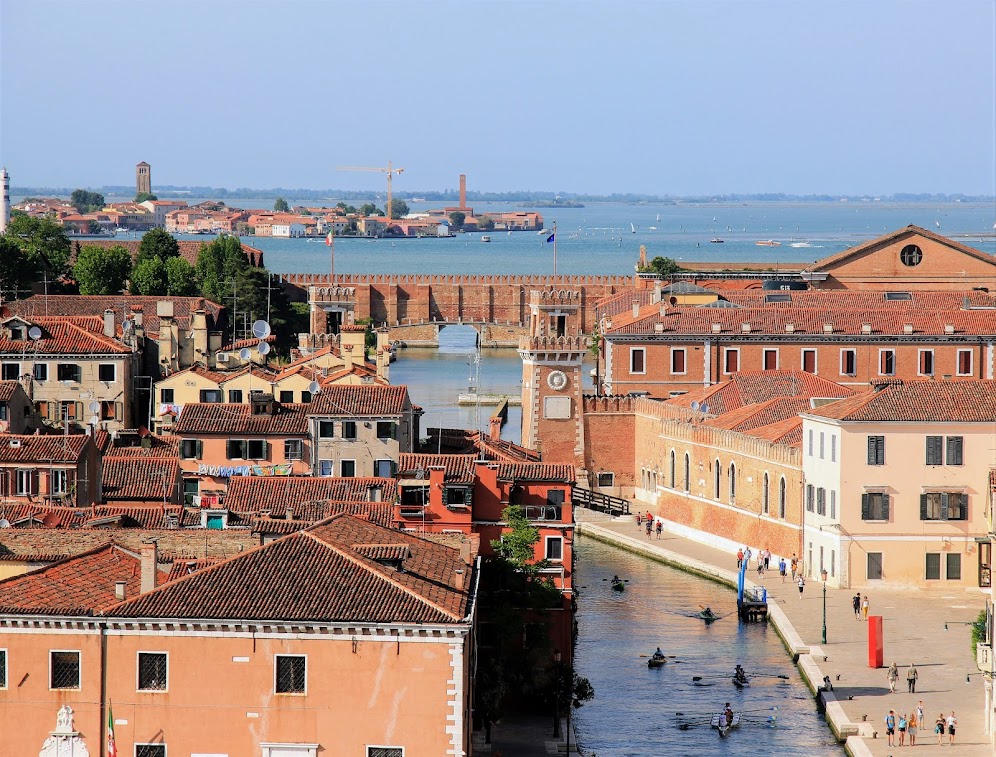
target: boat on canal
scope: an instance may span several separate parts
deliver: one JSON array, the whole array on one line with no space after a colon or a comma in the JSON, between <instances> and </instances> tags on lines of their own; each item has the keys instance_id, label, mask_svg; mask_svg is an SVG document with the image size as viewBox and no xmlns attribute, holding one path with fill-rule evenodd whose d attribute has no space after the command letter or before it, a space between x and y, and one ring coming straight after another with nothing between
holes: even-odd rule
<instances>
[{"instance_id":1,"label":"boat on canal","mask_svg":"<svg viewBox=\"0 0 996 757\"><path fill-rule=\"evenodd\" d=\"M666 657L651 657L648 661L648 667L652 669L662 667L666 664Z\"/></svg>"},{"instance_id":2,"label":"boat on canal","mask_svg":"<svg viewBox=\"0 0 996 757\"><path fill-rule=\"evenodd\" d=\"M781 242L769 239L767 240L760 240L755 242L756 247L757 246L774 247L781 246Z\"/></svg>"},{"instance_id":3,"label":"boat on canal","mask_svg":"<svg viewBox=\"0 0 996 757\"><path fill-rule=\"evenodd\" d=\"M750 683L749 678L746 677L740 678L736 676L733 676L732 681L735 686L742 689L750 687Z\"/></svg>"},{"instance_id":4,"label":"boat on canal","mask_svg":"<svg viewBox=\"0 0 996 757\"><path fill-rule=\"evenodd\" d=\"M707 622L712 622L720 618L708 607L702 610L695 616Z\"/></svg>"},{"instance_id":5,"label":"boat on canal","mask_svg":"<svg viewBox=\"0 0 996 757\"><path fill-rule=\"evenodd\" d=\"M731 721L728 723L725 713L720 713L713 715L711 722L711 727L717 729L721 737L725 737L728 732L733 729L739 727L741 716L741 712L735 712Z\"/></svg>"},{"instance_id":6,"label":"boat on canal","mask_svg":"<svg viewBox=\"0 0 996 757\"><path fill-rule=\"evenodd\" d=\"M625 584L623 580L618 578L614 578L611 583L611 587L614 591L621 592L625 591Z\"/></svg>"}]
</instances>

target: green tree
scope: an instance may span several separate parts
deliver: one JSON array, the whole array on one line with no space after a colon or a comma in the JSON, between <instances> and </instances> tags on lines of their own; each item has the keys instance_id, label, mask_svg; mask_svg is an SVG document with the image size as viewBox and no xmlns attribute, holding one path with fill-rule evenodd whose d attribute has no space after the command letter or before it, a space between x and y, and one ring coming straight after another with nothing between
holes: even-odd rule
<instances>
[{"instance_id":1,"label":"green tree","mask_svg":"<svg viewBox=\"0 0 996 757\"><path fill-rule=\"evenodd\" d=\"M344 202L338 202L335 207L341 209L346 214L357 214L357 209L353 206L349 205Z\"/></svg>"},{"instance_id":2,"label":"green tree","mask_svg":"<svg viewBox=\"0 0 996 757\"><path fill-rule=\"evenodd\" d=\"M134 201L137 203L140 203L148 201L154 201L159 199L155 194L141 192L137 194Z\"/></svg>"},{"instance_id":3,"label":"green tree","mask_svg":"<svg viewBox=\"0 0 996 757\"><path fill-rule=\"evenodd\" d=\"M197 296L198 290L194 267L185 259L179 256L170 258L165 261L165 268L167 287L166 295L174 296Z\"/></svg>"},{"instance_id":4,"label":"green tree","mask_svg":"<svg viewBox=\"0 0 996 757\"><path fill-rule=\"evenodd\" d=\"M62 227L50 219L21 215L11 218L5 235L17 244L29 261L39 279L45 273L50 281L54 281L68 272L68 266L71 255L72 246Z\"/></svg>"},{"instance_id":5,"label":"green tree","mask_svg":"<svg viewBox=\"0 0 996 757\"><path fill-rule=\"evenodd\" d=\"M496 555L506 561L516 569L533 576L545 565L544 561L534 561L534 548L540 539L539 531L528 519L523 508L516 505L510 505L502 510L502 518L507 524L510 530L503 533L501 538L490 543Z\"/></svg>"},{"instance_id":6,"label":"green tree","mask_svg":"<svg viewBox=\"0 0 996 757\"><path fill-rule=\"evenodd\" d=\"M466 214L461 211L454 211L449 214L450 223L454 230L461 230L466 219Z\"/></svg>"},{"instance_id":7,"label":"green tree","mask_svg":"<svg viewBox=\"0 0 996 757\"><path fill-rule=\"evenodd\" d=\"M384 212L371 203L364 203L358 210L359 215L366 217L375 216L383 216Z\"/></svg>"},{"instance_id":8,"label":"green tree","mask_svg":"<svg viewBox=\"0 0 996 757\"><path fill-rule=\"evenodd\" d=\"M669 257L657 256L652 259L648 265L640 268L640 272L649 273L654 273L664 277L668 277L683 270L676 261Z\"/></svg>"},{"instance_id":9,"label":"green tree","mask_svg":"<svg viewBox=\"0 0 996 757\"><path fill-rule=\"evenodd\" d=\"M487 216L479 216L478 219L478 229L484 231L489 231L494 229L495 223L493 219Z\"/></svg>"},{"instance_id":10,"label":"green tree","mask_svg":"<svg viewBox=\"0 0 996 757\"><path fill-rule=\"evenodd\" d=\"M150 256L135 263L131 276L131 285L132 293L148 296L161 296L167 294L169 282L165 259L154 256Z\"/></svg>"},{"instance_id":11,"label":"green tree","mask_svg":"<svg viewBox=\"0 0 996 757\"><path fill-rule=\"evenodd\" d=\"M111 295L121 293L132 268L131 254L124 248L117 245L107 248L91 245L85 245L79 250L73 270L73 276L78 283L81 295Z\"/></svg>"},{"instance_id":12,"label":"green tree","mask_svg":"<svg viewBox=\"0 0 996 757\"><path fill-rule=\"evenodd\" d=\"M41 278L39 274L40 270L35 260L31 259L11 237L6 235L0 235L0 295L5 300L18 299L31 295L31 285Z\"/></svg>"},{"instance_id":13,"label":"green tree","mask_svg":"<svg viewBox=\"0 0 996 757\"><path fill-rule=\"evenodd\" d=\"M103 209L106 200L102 194L81 189L77 189L72 192L70 200L73 205L81 213L88 213Z\"/></svg>"},{"instance_id":14,"label":"green tree","mask_svg":"<svg viewBox=\"0 0 996 757\"><path fill-rule=\"evenodd\" d=\"M179 256L179 245L176 239L163 229L153 229L144 234L141 240L136 261L136 271L137 264L154 257L164 261L169 258Z\"/></svg>"},{"instance_id":15,"label":"green tree","mask_svg":"<svg viewBox=\"0 0 996 757\"><path fill-rule=\"evenodd\" d=\"M397 219L407 216L410 211L408 204L404 200L397 198L392 198L391 202L392 218Z\"/></svg>"},{"instance_id":16,"label":"green tree","mask_svg":"<svg viewBox=\"0 0 996 757\"><path fill-rule=\"evenodd\" d=\"M196 262L195 274L201 295L222 305L225 301L224 297L231 297L232 281L241 272L251 266L242 248L240 240L233 236L223 236L202 247Z\"/></svg>"},{"instance_id":17,"label":"green tree","mask_svg":"<svg viewBox=\"0 0 996 757\"><path fill-rule=\"evenodd\" d=\"M274 203L274 207L273 208L275 212L288 212L290 208L286 200L281 197L277 197Z\"/></svg>"}]
</instances>

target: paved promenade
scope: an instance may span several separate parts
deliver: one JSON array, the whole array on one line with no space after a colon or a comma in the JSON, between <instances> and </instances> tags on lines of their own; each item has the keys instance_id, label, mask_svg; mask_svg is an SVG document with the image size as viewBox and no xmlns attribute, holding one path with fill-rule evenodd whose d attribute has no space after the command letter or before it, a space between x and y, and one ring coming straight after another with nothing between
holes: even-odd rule
<instances>
[{"instance_id":1,"label":"paved promenade","mask_svg":"<svg viewBox=\"0 0 996 757\"><path fill-rule=\"evenodd\" d=\"M747 573L755 584L767 588L771 621L796 655L802 675L813 687L829 674L835 689L827 698L827 714L841 736L849 736L846 749L857 757L868 755L887 757L910 747L887 746L884 719L890 709L909 714L922 698L927 724L917 735L916 754L948 754L947 735L939 747L933 729L938 713L955 711L958 721L955 750L962 755L993 755L988 736L983 735L984 691L982 677L975 674L966 686L966 674L978 670L971 655L969 622L984 608L984 596L961 589L869 592L870 615L883 615L885 666L896 661L901 677L895 694L890 694L885 669L872 669L867 666L867 624L854 618L851 602L854 591L827 588L827 643L821 645L823 585L817 581L807 583L802 597L789 581L782 583L776 568L759 581L755 570ZM601 520L578 523L579 533L644 551L656 559L690 568L736 585L736 556L665 532L661 539L647 539L632 520ZM908 692L904 673L912 660L920 673L915 695Z\"/></svg>"}]
</instances>

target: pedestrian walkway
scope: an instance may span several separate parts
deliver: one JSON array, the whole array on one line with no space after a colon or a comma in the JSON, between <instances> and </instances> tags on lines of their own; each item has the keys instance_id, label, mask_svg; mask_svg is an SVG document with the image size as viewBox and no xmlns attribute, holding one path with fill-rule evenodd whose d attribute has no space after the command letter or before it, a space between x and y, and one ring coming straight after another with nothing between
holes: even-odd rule
<instances>
[{"instance_id":1,"label":"pedestrian walkway","mask_svg":"<svg viewBox=\"0 0 996 757\"><path fill-rule=\"evenodd\" d=\"M901 590L869 592L870 614L883 616L885 668L875 670L867 666L867 623L855 619L851 603L853 590L826 588L827 644L821 644L823 617L823 584L813 580L806 584L802 596L788 578L783 584L776 568L757 581L756 572L748 573L754 584L767 589L771 619L794 654L798 654L799 669L812 688L819 686L824 675L829 676L835 691L827 696L827 718L838 724L841 737L850 735L846 748L854 755L892 756L899 747L887 746L884 719L890 709L909 714L923 699L927 724L917 735L916 754L947 753L947 735L939 747L933 729L938 713L955 711L958 721L955 749L962 755L993 755L988 735L983 734L984 689L981 676L973 676L966 686L966 674L977 671L971 652L969 625L985 605L983 595L960 590ZM578 522L578 532L644 552L657 559L736 585L736 556L666 532L661 539L648 539L630 518L610 521ZM900 681L895 694L890 693L886 669L893 661L899 666ZM907 692L906 671L912 661L920 674L915 694Z\"/></svg>"},{"instance_id":2,"label":"pedestrian walkway","mask_svg":"<svg viewBox=\"0 0 996 757\"><path fill-rule=\"evenodd\" d=\"M543 715L514 714L503 717L501 721L493 726L490 750L487 745L475 745L474 754L489 754L504 757L545 757L558 754L566 755L566 738L556 739L552 736L553 728L552 714ZM571 733L571 753L576 754L576 737ZM566 735L566 720L561 718L561 734Z\"/></svg>"}]
</instances>

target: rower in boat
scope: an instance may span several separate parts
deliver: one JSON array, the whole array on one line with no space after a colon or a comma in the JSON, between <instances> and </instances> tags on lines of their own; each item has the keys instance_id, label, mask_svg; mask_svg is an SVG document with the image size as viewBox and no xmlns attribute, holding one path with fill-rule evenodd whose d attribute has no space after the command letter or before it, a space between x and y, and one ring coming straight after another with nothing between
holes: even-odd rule
<instances>
[{"instance_id":1,"label":"rower in boat","mask_svg":"<svg viewBox=\"0 0 996 757\"><path fill-rule=\"evenodd\" d=\"M625 584L622 579L619 578L618 575L614 575L611 584L611 589L618 591L623 591L625 588Z\"/></svg>"},{"instance_id":2,"label":"rower in boat","mask_svg":"<svg viewBox=\"0 0 996 757\"><path fill-rule=\"evenodd\" d=\"M648 667L654 668L663 666L666 662L666 658L659 646L648 661Z\"/></svg>"},{"instance_id":3,"label":"rower in boat","mask_svg":"<svg viewBox=\"0 0 996 757\"><path fill-rule=\"evenodd\" d=\"M726 720L726 724L728 728L733 724L734 713L729 702L727 702L725 706L724 713Z\"/></svg>"},{"instance_id":4,"label":"rower in boat","mask_svg":"<svg viewBox=\"0 0 996 757\"><path fill-rule=\"evenodd\" d=\"M733 683L739 687L749 686L749 680L746 673L741 665L737 664L734 672Z\"/></svg>"},{"instance_id":5,"label":"rower in boat","mask_svg":"<svg viewBox=\"0 0 996 757\"><path fill-rule=\"evenodd\" d=\"M699 614L702 619L708 620L717 619L711 608L707 606L702 610Z\"/></svg>"}]
</instances>

